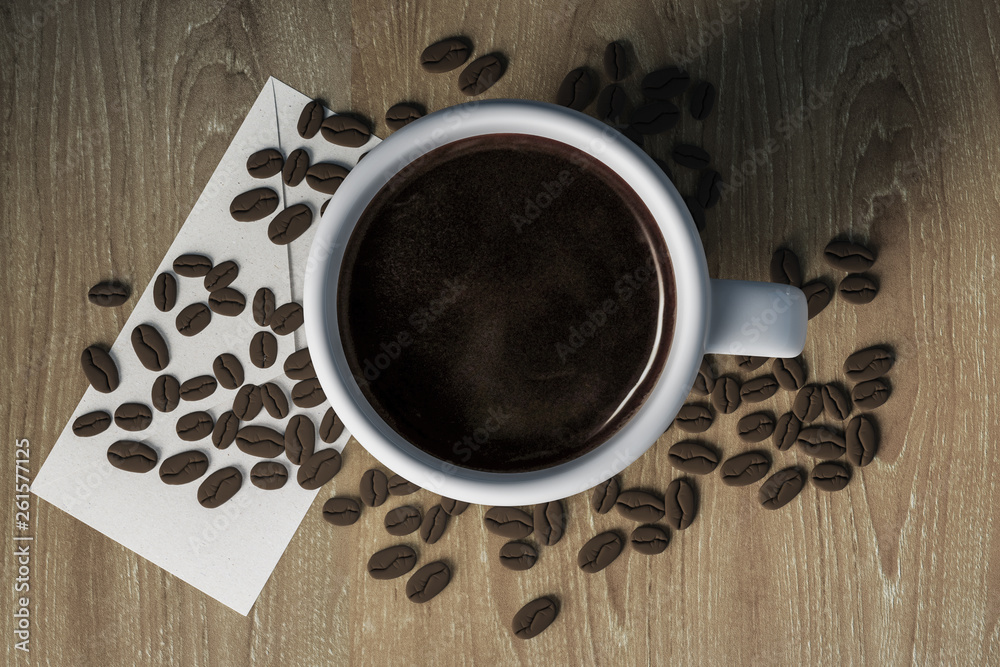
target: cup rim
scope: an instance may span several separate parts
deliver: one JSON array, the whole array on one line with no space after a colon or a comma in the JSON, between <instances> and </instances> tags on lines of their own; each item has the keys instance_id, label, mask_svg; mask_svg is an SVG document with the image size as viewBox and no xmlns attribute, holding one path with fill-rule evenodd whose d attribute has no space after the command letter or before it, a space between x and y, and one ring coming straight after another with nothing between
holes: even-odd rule
<instances>
[{"instance_id":1,"label":"cup rim","mask_svg":"<svg viewBox=\"0 0 1000 667\"><path fill-rule=\"evenodd\" d=\"M317 226L305 271L304 317L306 335L316 375L334 411L362 446L389 469L421 487L457 500L490 505L527 505L559 499L584 491L620 472L654 444L671 423L693 384L703 354L709 314L710 285L703 246L687 207L671 181L648 155L614 128L574 110L542 102L500 99L470 102L434 112L398 130L371 150L343 181ZM504 473L475 471L437 459L409 443L388 426L368 404L349 369L340 340L335 296L342 262L350 235L373 197L396 174L415 159L447 143L476 136L503 133L525 134L556 140L581 150L622 176L648 208L666 243L675 282L676 301L673 337L660 375L639 411L605 442L575 459L536 471Z\"/></svg>"}]
</instances>

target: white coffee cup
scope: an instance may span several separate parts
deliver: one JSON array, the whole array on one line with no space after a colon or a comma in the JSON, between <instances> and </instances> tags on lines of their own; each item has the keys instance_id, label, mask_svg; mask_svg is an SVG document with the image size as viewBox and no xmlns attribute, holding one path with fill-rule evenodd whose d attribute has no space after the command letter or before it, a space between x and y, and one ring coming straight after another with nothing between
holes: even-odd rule
<instances>
[{"instance_id":1,"label":"white coffee cup","mask_svg":"<svg viewBox=\"0 0 1000 667\"><path fill-rule=\"evenodd\" d=\"M527 505L559 499L585 490L620 472L653 445L671 423L689 393L704 353L737 354L767 357L794 357L802 351L806 333L807 309L805 295L797 288L780 284L710 279L699 234L681 195L653 160L616 130L582 113L546 103L518 100L493 100L467 103L432 113L392 134L359 162L337 191L318 225L306 269L304 306L307 341L314 368L330 404L359 443L389 469L421 487L449 498L486 505ZM638 412L604 443L573 460L537 471L509 473L484 472L455 466L418 449L390 428L367 402L350 369L340 340L336 302L337 285L345 250L357 222L376 193L413 160L442 145L465 138L494 133L514 133L543 137L573 146L614 170L632 187L654 217L667 244L676 290L676 319L669 354L655 386Z\"/></svg>"}]
</instances>

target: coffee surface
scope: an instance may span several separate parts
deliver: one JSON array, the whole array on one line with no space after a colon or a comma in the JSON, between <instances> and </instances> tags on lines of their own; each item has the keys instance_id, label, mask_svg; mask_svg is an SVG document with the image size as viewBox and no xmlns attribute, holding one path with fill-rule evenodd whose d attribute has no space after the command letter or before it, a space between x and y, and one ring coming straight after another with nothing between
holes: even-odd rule
<instances>
[{"instance_id":1,"label":"coffee surface","mask_svg":"<svg viewBox=\"0 0 1000 667\"><path fill-rule=\"evenodd\" d=\"M412 162L376 195L353 232L341 271L338 296L339 328L348 363L369 403L396 432L424 451L461 467L498 472L528 471L571 460L604 442L639 409L659 375L674 329L674 286L664 241L649 211L622 179L589 155L558 142L521 135L494 135L451 143Z\"/></svg>"}]
</instances>

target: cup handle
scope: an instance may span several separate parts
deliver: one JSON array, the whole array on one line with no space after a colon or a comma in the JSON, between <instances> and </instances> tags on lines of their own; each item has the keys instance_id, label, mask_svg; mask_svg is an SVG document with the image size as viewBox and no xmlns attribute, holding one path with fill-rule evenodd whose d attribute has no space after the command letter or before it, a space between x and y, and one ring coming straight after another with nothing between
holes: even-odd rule
<instances>
[{"instance_id":1,"label":"cup handle","mask_svg":"<svg viewBox=\"0 0 1000 667\"><path fill-rule=\"evenodd\" d=\"M807 298L798 287L773 283L712 279L711 284L711 309L705 345L706 353L782 358L794 357L801 353L805 343L807 323Z\"/></svg>"}]
</instances>

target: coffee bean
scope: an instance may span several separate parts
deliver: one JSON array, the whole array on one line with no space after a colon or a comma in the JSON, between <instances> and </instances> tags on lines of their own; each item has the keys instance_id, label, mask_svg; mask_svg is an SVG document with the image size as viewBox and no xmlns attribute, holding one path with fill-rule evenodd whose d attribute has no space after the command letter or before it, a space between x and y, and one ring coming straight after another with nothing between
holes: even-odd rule
<instances>
[{"instance_id":1,"label":"coffee bean","mask_svg":"<svg viewBox=\"0 0 1000 667\"><path fill-rule=\"evenodd\" d=\"M707 359L703 358L701 362L697 376L692 390L697 394L702 395L710 395L716 383L716 376Z\"/></svg>"},{"instance_id":2,"label":"coffee bean","mask_svg":"<svg viewBox=\"0 0 1000 667\"><path fill-rule=\"evenodd\" d=\"M697 498L694 486L687 480L682 478L673 480L668 487L665 493L664 505L665 509L665 519L668 525L675 530L683 530L690 526L694 521L697 511Z\"/></svg>"},{"instance_id":3,"label":"coffee bean","mask_svg":"<svg viewBox=\"0 0 1000 667\"><path fill-rule=\"evenodd\" d=\"M405 496L417 492L421 488L397 474L395 474L388 478L387 486L389 494L393 496ZM447 507L445 503L446 499L442 499L442 506Z\"/></svg>"},{"instance_id":4,"label":"coffee bean","mask_svg":"<svg viewBox=\"0 0 1000 667\"><path fill-rule=\"evenodd\" d=\"M848 467L840 463L829 461L818 464L812 471L810 477L814 486L824 491L833 492L841 490L847 486L851 478L851 473Z\"/></svg>"},{"instance_id":5,"label":"coffee bean","mask_svg":"<svg viewBox=\"0 0 1000 667\"><path fill-rule=\"evenodd\" d=\"M620 81L624 79L628 72L628 60L625 47L620 42L612 42L606 45L603 57L603 67L605 75L612 81Z\"/></svg>"},{"instance_id":6,"label":"coffee bean","mask_svg":"<svg viewBox=\"0 0 1000 667\"><path fill-rule=\"evenodd\" d=\"M83 350L81 357L81 364L83 372L91 386L100 393L109 393L118 388L120 382L118 368L108 351L96 345L91 345Z\"/></svg>"},{"instance_id":7,"label":"coffee bean","mask_svg":"<svg viewBox=\"0 0 1000 667\"><path fill-rule=\"evenodd\" d=\"M445 512L452 516L457 516L465 512L469 506L469 502L459 501L451 498L441 497L440 503ZM390 487L390 494L394 495L392 488L392 477L389 481Z\"/></svg>"},{"instance_id":8,"label":"coffee bean","mask_svg":"<svg viewBox=\"0 0 1000 667\"><path fill-rule=\"evenodd\" d=\"M677 144L671 154L674 161L681 165L689 168L698 170L705 169L710 166L711 159L709 154L703 149L697 146L686 144Z\"/></svg>"},{"instance_id":9,"label":"coffee bean","mask_svg":"<svg viewBox=\"0 0 1000 667\"><path fill-rule=\"evenodd\" d=\"M320 208L320 216L324 215L327 208L331 200L332 199L328 199L323 202L323 203ZM360 157L359 160L360 162Z\"/></svg>"},{"instance_id":10,"label":"coffee bean","mask_svg":"<svg viewBox=\"0 0 1000 667\"><path fill-rule=\"evenodd\" d=\"M311 408L319 405L326 401L325 395L319 383L318 379L314 378L298 382L293 386L291 394L293 404L298 407L303 408Z\"/></svg>"},{"instance_id":11,"label":"coffee bean","mask_svg":"<svg viewBox=\"0 0 1000 667\"><path fill-rule=\"evenodd\" d=\"M822 390L820 386L815 384L809 384L800 389L793 402L792 412L800 420L806 422L814 421L822 415L824 408L822 396Z\"/></svg>"},{"instance_id":12,"label":"coffee bean","mask_svg":"<svg viewBox=\"0 0 1000 667\"><path fill-rule=\"evenodd\" d=\"M803 452L809 456L823 460L831 460L843 456L846 450L846 445L843 433L830 427L821 426L803 427L799 433L796 443Z\"/></svg>"},{"instance_id":13,"label":"coffee bean","mask_svg":"<svg viewBox=\"0 0 1000 667\"><path fill-rule=\"evenodd\" d=\"M359 503L355 499L346 497L332 497L326 501L322 509L323 518L329 523L336 526L346 526L354 524L360 516L361 512L361 508Z\"/></svg>"},{"instance_id":14,"label":"coffee bean","mask_svg":"<svg viewBox=\"0 0 1000 667\"><path fill-rule=\"evenodd\" d=\"M781 451L785 451L791 448L797 439L803 423L793 413L789 412L781 416L778 420L775 426L774 437L776 447Z\"/></svg>"},{"instance_id":15,"label":"coffee bean","mask_svg":"<svg viewBox=\"0 0 1000 667\"><path fill-rule=\"evenodd\" d=\"M155 468L158 460L158 455L152 448L141 442L126 440L120 440L113 443L107 450L107 457L109 462L113 467L127 472L140 473L145 473Z\"/></svg>"},{"instance_id":16,"label":"coffee bean","mask_svg":"<svg viewBox=\"0 0 1000 667\"><path fill-rule=\"evenodd\" d=\"M301 138L308 139L313 138L319 131L325 115L325 111L321 100L311 100L303 107L297 122L297 131Z\"/></svg>"},{"instance_id":17,"label":"coffee bean","mask_svg":"<svg viewBox=\"0 0 1000 667\"><path fill-rule=\"evenodd\" d=\"M685 404L679 411L673 423L680 429L686 432L693 433L700 433L706 431L712 424L714 419L714 415L708 407L698 404Z\"/></svg>"},{"instance_id":18,"label":"coffee bean","mask_svg":"<svg viewBox=\"0 0 1000 667\"><path fill-rule=\"evenodd\" d=\"M367 124L361 120L352 116L342 114L338 114L326 118L321 125L321 132L324 138L330 143L344 147L355 148L361 147L369 141L371 132Z\"/></svg>"},{"instance_id":19,"label":"coffee bean","mask_svg":"<svg viewBox=\"0 0 1000 667\"><path fill-rule=\"evenodd\" d=\"M278 150L271 148L267 148L256 152L250 155L247 160L246 165L247 170L250 176L260 179L264 179L272 177L280 173L284 164L284 160L282 154Z\"/></svg>"},{"instance_id":20,"label":"coffee bean","mask_svg":"<svg viewBox=\"0 0 1000 667\"><path fill-rule=\"evenodd\" d=\"M344 431L344 424L331 407L325 413L320 425L319 432L322 441L329 444L335 442Z\"/></svg>"},{"instance_id":21,"label":"coffee bean","mask_svg":"<svg viewBox=\"0 0 1000 667\"><path fill-rule=\"evenodd\" d=\"M246 297L239 291L229 287L216 290L210 293L208 305L213 312L223 316L232 317L240 315L246 307Z\"/></svg>"},{"instance_id":22,"label":"coffee bean","mask_svg":"<svg viewBox=\"0 0 1000 667\"><path fill-rule=\"evenodd\" d=\"M475 60L464 69L459 78L459 85L461 92L468 96L480 95L494 85L504 75L505 64L500 54L487 54Z\"/></svg>"},{"instance_id":23,"label":"coffee bean","mask_svg":"<svg viewBox=\"0 0 1000 667\"><path fill-rule=\"evenodd\" d=\"M499 559L501 564L508 569L515 571L522 571L530 569L536 563L538 556L537 550L531 545L524 542L512 541L504 544L499 551Z\"/></svg>"},{"instance_id":24,"label":"coffee bean","mask_svg":"<svg viewBox=\"0 0 1000 667\"><path fill-rule=\"evenodd\" d=\"M630 520L642 523L650 523L658 520L664 516L664 503L663 499L648 492L637 490L626 490L619 494L616 504L616 508L620 515Z\"/></svg>"},{"instance_id":25,"label":"coffee bean","mask_svg":"<svg viewBox=\"0 0 1000 667\"><path fill-rule=\"evenodd\" d=\"M276 210L279 203L279 198L276 192L269 187L253 189L236 196L230 206L231 216L238 222L252 222L260 220L270 215ZM182 275L185 275L176 269L176 264L174 270Z\"/></svg>"},{"instance_id":26,"label":"coffee bean","mask_svg":"<svg viewBox=\"0 0 1000 667\"><path fill-rule=\"evenodd\" d=\"M363 475L359 484L359 493L363 503L370 507L376 507L382 505L387 499L389 495L388 488L388 479L383 471L376 469L369 469Z\"/></svg>"},{"instance_id":27,"label":"coffee bean","mask_svg":"<svg viewBox=\"0 0 1000 667\"><path fill-rule=\"evenodd\" d=\"M642 91L645 96L651 99L664 100L676 97L683 94L689 86L690 80L688 73L677 67L668 67L647 74L643 79L641 85Z\"/></svg>"},{"instance_id":28,"label":"coffee bean","mask_svg":"<svg viewBox=\"0 0 1000 667\"><path fill-rule=\"evenodd\" d=\"M284 164L282 171L282 180L286 185L294 187L299 185L304 179L310 164L309 155L304 149L300 148L291 152Z\"/></svg>"},{"instance_id":29,"label":"coffee bean","mask_svg":"<svg viewBox=\"0 0 1000 667\"><path fill-rule=\"evenodd\" d=\"M190 305L181 310L176 318L175 323L178 332L187 337L194 336L201 332L210 324L212 315L211 311L206 304L198 302Z\"/></svg>"},{"instance_id":30,"label":"coffee bean","mask_svg":"<svg viewBox=\"0 0 1000 667\"><path fill-rule=\"evenodd\" d=\"M262 461L255 464L250 471L250 475L251 483L256 487L265 490L276 490L281 488L286 484L288 477L288 471L284 464L274 461Z\"/></svg>"},{"instance_id":31,"label":"coffee bean","mask_svg":"<svg viewBox=\"0 0 1000 667\"><path fill-rule=\"evenodd\" d=\"M242 485L242 473L236 467L226 467L215 472L208 476L199 487L197 495L199 504L208 509L214 509L222 505L236 495Z\"/></svg>"},{"instance_id":32,"label":"coffee bean","mask_svg":"<svg viewBox=\"0 0 1000 667\"><path fill-rule=\"evenodd\" d=\"M624 88L617 84L609 84L602 89L597 99L596 110L596 114L599 119L608 122L619 122L623 117L628 104L628 99Z\"/></svg>"},{"instance_id":33,"label":"coffee bean","mask_svg":"<svg viewBox=\"0 0 1000 667\"><path fill-rule=\"evenodd\" d=\"M130 295L130 291L129 286L117 281L105 281L92 286L88 293L88 300L93 304L103 307L116 307L121 305L127 301Z\"/></svg>"},{"instance_id":34,"label":"coffee bean","mask_svg":"<svg viewBox=\"0 0 1000 667\"><path fill-rule=\"evenodd\" d=\"M655 555L663 552L669 544L670 536L669 532L665 529L655 525L646 525L638 527L632 531L630 538L630 542L633 549L637 552L646 555Z\"/></svg>"},{"instance_id":35,"label":"coffee bean","mask_svg":"<svg viewBox=\"0 0 1000 667\"><path fill-rule=\"evenodd\" d=\"M645 135L662 133L675 127L680 117L680 112L674 104L668 101L662 100L647 103L634 109L630 117L630 126L640 133Z\"/></svg>"},{"instance_id":36,"label":"coffee bean","mask_svg":"<svg viewBox=\"0 0 1000 667\"><path fill-rule=\"evenodd\" d=\"M271 381L260 385L260 394L263 407L268 413L272 417L276 419L283 419L288 415L289 409L288 401L280 387Z\"/></svg>"},{"instance_id":37,"label":"coffee bean","mask_svg":"<svg viewBox=\"0 0 1000 667\"><path fill-rule=\"evenodd\" d=\"M728 458L719 468L723 483L729 486L745 486L757 482L765 476L770 468L771 462L770 458L765 452L757 451L751 451Z\"/></svg>"},{"instance_id":38,"label":"coffee bean","mask_svg":"<svg viewBox=\"0 0 1000 667\"><path fill-rule=\"evenodd\" d=\"M250 421L256 418L263 406L258 385L250 384L244 384L240 388L234 398L232 409L238 418L243 421Z\"/></svg>"},{"instance_id":39,"label":"coffee bean","mask_svg":"<svg viewBox=\"0 0 1000 667\"><path fill-rule=\"evenodd\" d=\"M578 554L578 565L585 572L591 574L601 571L613 562L620 555L623 548L623 539L616 531L608 531L595 536L582 546Z\"/></svg>"},{"instance_id":40,"label":"coffee bean","mask_svg":"<svg viewBox=\"0 0 1000 667\"><path fill-rule=\"evenodd\" d=\"M812 319L826 308L832 298L832 292L830 287L823 280L814 280L802 286L801 288L807 299L807 307L808 319Z\"/></svg>"},{"instance_id":41,"label":"coffee bean","mask_svg":"<svg viewBox=\"0 0 1000 667\"><path fill-rule=\"evenodd\" d=\"M211 260L206 256L198 254L184 254L177 257L174 261L172 265L174 272L183 277L203 277L210 271L213 265Z\"/></svg>"},{"instance_id":42,"label":"coffee bean","mask_svg":"<svg viewBox=\"0 0 1000 667\"><path fill-rule=\"evenodd\" d=\"M240 426L239 420L233 411L230 410L222 413L216 421L215 425L212 432L212 440L213 444L216 448L221 450L229 447L234 442Z\"/></svg>"},{"instance_id":43,"label":"coffee bean","mask_svg":"<svg viewBox=\"0 0 1000 667\"><path fill-rule=\"evenodd\" d=\"M397 536L402 536L410 534L417 530L421 524L421 515L419 510L413 506L405 505L389 511L384 518L384 525L387 532L392 535Z\"/></svg>"},{"instance_id":44,"label":"coffee bean","mask_svg":"<svg viewBox=\"0 0 1000 667\"><path fill-rule=\"evenodd\" d=\"M852 408L851 402L847 395L837 385L831 384L827 384L822 387L821 392L825 413L835 419L844 420L849 416Z\"/></svg>"},{"instance_id":45,"label":"coffee bean","mask_svg":"<svg viewBox=\"0 0 1000 667\"><path fill-rule=\"evenodd\" d=\"M212 292L228 287L237 277L239 273L239 266L235 261L227 260L216 265L204 276L204 287L207 291Z\"/></svg>"},{"instance_id":46,"label":"coffee bean","mask_svg":"<svg viewBox=\"0 0 1000 667\"><path fill-rule=\"evenodd\" d=\"M869 270L877 258L876 252L862 245L846 241L831 241L824 250L824 258L833 268L851 273L860 273Z\"/></svg>"},{"instance_id":47,"label":"coffee bean","mask_svg":"<svg viewBox=\"0 0 1000 667\"><path fill-rule=\"evenodd\" d=\"M295 302L289 302L275 309L270 321L270 326L273 332L279 335L286 335L291 333L301 327L304 322L304 316L302 306Z\"/></svg>"},{"instance_id":48,"label":"coffee bean","mask_svg":"<svg viewBox=\"0 0 1000 667\"><path fill-rule=\"evenodd\" d=\"M753 371L758 369L768 361L768 358L764 357L758 357L743 355L736 356L737 363L741 370L748 371Z\"/></svg>"},{"instance_id":49,"label":"coffee bean","mask_svg":"<svg viewBox=\"0 0 1000 667\"><path fill-rule=\"evenodd\" d=\"M842 298L849 303L856 305L863 305L873 301L878 292L878 284L876 280L867 274L849 274L840 282L838 290Z\"/></svg>"},{"instance_id":50,"label":"coffee bean","mask_svg":"<svg viewBox=\"0 0 1000 667\"><path fill-rule=\"evenodd\" d=\"M593 100L596 93L596 79L588 68L580 67L573 70L566 75L559 86L556 97L556 104L580 111L587 107Z\"/></svg>"},{"instance_id":51,"label":"coffee bean","mask_svg":"<svg viewBox=\"0 0 1000 667\"><path fill-rule=\"evenodd\" d=\"M111 415L104 411L99 410L87 413L80 416L73 422L72 429L74 434L78 437L91 437L99 434L105 431L110 425L112 421Z\"/></svg>"},{"instance_id":52,"label":"coffee bean","mask_svg":"<svg viewBox=\"0 0 1000 667\"><path fill-rule=\"evenodd\" d=\"M301 236L311 225L313 218L312 209L306 204L296 204L286 208L273 218L268 227L268 237L275 245L287 245Z\"/></svg>"},{"instance_id":53,"label":"coffee bean","mask_svg":"<svg viewBox=\"0 0 1000 667\"><path fill-rule=\"evenodd\" d=\"M692 88L689 109L693 118L697 120L705 120L711 113L714 107L716 96L716 89L712 83L705 81L700 81Z\"/></svg>"},{"instance_id":54,"label":"coffee bean","mask_svg":"<svg viewBox=\"0 0 1000 667\"><path fill-rule=\"evenodd\" d=\"M411 547L404 545L396 545L377 552L370 557L367 566L368 573L375 580L386 580L396 578L405 574L413 568L417 559L416 553Z\"/></svg>"},{"instance_id":55,"label":"coffee bean","mask_svg":"<svg viewBox=\"0 0 1000 667\"><path fill-rule=\"evenodd\" d=\"M699 203L696 197L688 196L684 196L683 200L688 209L697 230L700 232L704 231L706 227L706 217L704 208Z\"/></svg>"},{"instance_id":56,"label":"coffee bean","mask_svg":"<svg viewBox=\"0 0 1000 667\"><path fill-rule=\"evenodd\" d=\"M881 406L887 401L891 393L891 388L887 380L883 378L878 378L871 380L862 382L854 386L851 393L851 397L854 403L860 408L866 410L871 410Z\"/></svg>"},{"instance_id":57,"label":"coffee bean","mask_svg":"<svg viewBox=\"0 0 1000 667\"><path fill-rule=\"evenodd\" d=\"M252 306L253 318L256 324L260 326L268 326L276 304L274 293L267 287L258 289L255 295Z\"/></svg>"},{"instance_id":58,"label":"coffee bean","mask_svg":"<svg viewBox=\"0 0 1000 667\"><path fill-rule=\"evenodd\" d=\"M182 440L191 442L199 440L209 435L213 431L214 425L214 419L210 413L203 411L198 411L183 415L176 423L175 428L177 434Z\"/></svg>"},{"instance_id":59,"label":"coffee bean","mask_svg":"<svg viewBox=\"0 0 1000 667\"><path fill-rule=\"evenodd\" d=\"M696 442L686 441L677 443L668 449L668 460L675 468L690 474L708 474L716 468L719 462L719 455L713 448Z\"/></svg>"},{"instance_id":60,"label":"coffee bean","mask_svg":"<svg viewBox=\"0 0 1000 667\"><path fill-rule=\"evenodd\" d=\"M306 180L309 186L314 190L321 193L331 195L335 193L350 171L341 165L330 163L319 163L309 167L306 173Z\"/></svg>"},{"instance_id":61,"label":"coffee bean","mask_svg":"<svg viewBox=\"0 0 1000 667\"><path fill-rule=\"evenodd\" d=\"M735 411L741 405L741 388L740 384L736 379L729 376L723 376L717 380L711 394L711 401L716 410L725 414L729 414Z\"/></svg>"},{"instance_id":62,"label":"coffee bean","mask_svg":"<svg viewBox=\"0 0 1000 667\"><path fill-rule=\"evenodd\" d=\"M215 392L217 385L215 378L209 375L202 375L190 379L181 384L179 388L180 397L184 400L189 401L194 401L201 400L211 395Z\"/></svg>"},{"instance_id":63,"label":"coffee bean","mask_svg":"<svg viewBox=\"0 0 1000 667\"><path fill-rule=\"evenodd\" d=\"M533 530L533 517L521 509L510 507L490 507L484 515L484 524L489 532L510 539L521 539L531 534Z\"/></svg>"},{"instance_id":64,"label":"coffee bean","mask_svg":"<svg viewBox=\"0 0 1000 667\"><path fill-rule=\"evenodd\" d=\"M251 425L240 428L237 433L235 442L240 451L250 455L262 458L273 458L281 454L284 450L284 438L283 434L269 427L258 425Z\"/></svg>"},{"instance_id":65,"label":"coffee bean","mask_svg":"<svg viewBox=\"0 0 1000 667\"><path fill-rule=\"evenodd\" d=\"M153 299L154 305L160 312L170 312L176 303L177 289L177 282L172 273L162 272L157 277L154 283L153 292Z\"/></svg>"},{"instance_id":66,"label":"coffee bean","mask_svg":"<svg viewBox=\"0 0 1000 667\"><path fill-rule=\"evenodd\" d=\"M148 406L140 403L123 403L115 410L114 417L115 425L124 430L132 432L144 430L149 427L152 421L152 411Z\"/></svg>"},{"instance_id":67,"label":"coffee bean","mask_svg":"<svg viewBox=\"0 0 1000 667\"><path fill-rule=\"evenodd\" d=\"M539 543L546 546L552 546L559 542L564 534L566 521L564 507L559 500L535 505L533 509L533 529Z\"/></svg>"},{"instance_id":68,"label":"coffee bean","mask_svg":"<svg viewBox=\"0 0 1000 667\"><path fill-rule=\"evenodd\" d=\"M774 510L784 506L799 494L805 483L805 477L801 470L791 467L776 472L761 485L758 495L759 502L765 509Z\"/></svg>"},{"instance_id":69,"label":"coffee bean","mask_svg":"<svg viewBox=\"0 0 1000 667\"><path fill-rule=\"evenodd\" d=\"M779 248L773 253L770 264L770 282L791 285L797 287L802 287L802 275L800 263L796 254L788 248Z\"/></svg>"},{"instance_id":70,"label":"coffee bean","mask_svg":"<svg viewBox=\"0 0 1000 667\"><path fill-rule=\"evenodd\" d=\"M540 597L524 605L515 615L512 622L512 630L515 636L521 639L530 639L538 635L550 626L558 615L558 608L554 600L547 597Z\"/></svg>"},{"instance_id":71,"label":"coffee bean","mask_svg":"<svg viewBox=\"0 0 1000 667\"><path fill-rule=\"evenodd\" d=\"M420 64L425 71L433 73L444 73L454 70L466 62L472 51L471 45L465 38L457 37L452 37L437 42L425 48L420 57Z\"/></svg>"},{"instance_id":72,"label":"coffee bean","mask_svg":"<svg viewBox=\"0 0 1000 667\"><path fill-rule=\"evenodd\" d=\"M385 121L388 128L392 131L396 131L416 120L424 116L424 110L420 107L414 104L404 103L397 103L389 108L386 112L385 117Z\"/></svg>"},{"instance_id":73,"label":"coffee bean","mask_svg":"<svg viewBox=\"0 0 1000 667\"><path fill-rule=\"evenodd\" d=\"M228 353L222 353L213 362L213 372L220 385L224 388L230 390L239 388L244 382L244 373L242 365L236 356Z\"/></svg>"},{"instance_id":74,"label":"coffee bean","mask_svg":"<svg viewBox=\"0 0 1000 667\"><path fill-rule=\"evenodd\" d=\"M308 416L301 414L297 414L290 419L284 433L284 447L286 456L293 465L297 465L311 457L315 449L315 431L314 424Z\"/></svg>"},{"instance_id":75,"label":"coffee bean","mask_svg":"<svg viewBox=\"0 0 1000 667\"><path fill-rule=\"evenodd\" d=\"M158 411L166 413L173 411L178 405L180 401L180 383L175 377L166 374L160 376L154 381L151 392L151 401L153 405Z\"/></svg>"},{"instance_id":76,"label":"coffee bean","mask_svg":"<svg viewBox=\"0 0 1000 667\"><path fill-rule=\"evenodd\" d=\"M309 379L316 376L312 363L308 348L303 348L294 352L287 357L283 365L284 374L290 379L299 380Z\"/></svg>"},{"instance_id":77,"label":"coffee bean","mask_svg":"<svg viewBox=\"0 0 1000 667\"><path fill-rule=\"evenodd\" d=\"M874 420L870 416L862 414L855 417L848 423L845 437L848 461L855 466L862 467L867 466L875 457L879 448L879 434Z\"/></svg>"},{"instance_id":78,"label":"coffee bean","mask_svg":"<svg viewBox=\"0 0 1000 667\"><path fill-rule=\"evenodd\" d=\"M891 351L881 347L874 346L857 351L848 357L843 366L844 371L851 382L862 382L882 377L887 374L894 364L894 358Z\"/></svg>"},{"instance_id":79,"label":"coffee bean","mask_svg":"<svg viewBox=\"0 0 1000 667\"><path fill-rule=\"evenodd\" d=\"M594 487L591 498L591 506L594 512L600 514L605 514L615 507L620 491L620 485L617 477L613 477Z\"/></svg>"},{"instance_id":80,"label":"coffee bean","mask_svg":"<svg viewBox=\"0 0 1000 667\"><path fill-rule=\"evenodd\" d=\"M420 524L419 529L419 533L422 540L428 544L433 544L438 541L445 531L449 520L449 516L440 505L434 505L428 510Z\"/></svg>"},{"instance_id":81,"label":"coffee bean","mask_svg":"<svg viewBox=\"0 0 1000 667\"><path fill-rule=\"evenodd\" d=\"M171 485L180 485L192 482L204 475L209 465L208 457L202 452L195 449L177 454L166 459L161 464L159 470L160 479L165 483Z\"/></svg>"},{"instance_id":82,"label":"coffee bean","mask_svg":"<svg viewBox=\"0 0 1000 667\"><path fill-rule=\"evenodd\" d=\"M265 331L260 331L252 337L249 347L249 355L252 364L259 368L268 368L274 364L276 360L278 351L278 346L276 338L269 332Z\"/></svg>"},{"instance_id":83,"label":"coffee bean","mask_svg":"<svg viewBox=\"0 0 1000 667\"><path fill-rule=\"evenodd\" d=\"M745 416L738 421L738 435L743 441L753 443L761 442L771 436L774 432L776 423L773 415L767 412L757 412Z\"/></svg>"},{"instance_id":84,"label":"coffee bean","mask_svg":"<svg viewBox=\"0 0 1000 667\"><path fill-rule=\"evenodd\" d=\"M777 391L779 386L775 378L770 375L764 375L747 381L740 389L740 395L741 401L749 403L758 403L772 397Z\"/></svg>"},{"instance_id":85,"label":"coffee bean","mask_svg":"<svg viewBox=\"0 0 1000 667\"><path fill-rule=\"evenodd\" d=\"M413 603L424 603L434 598L450 584L451 572L447 564L441 561L435 561L422 567L410 577L406 585L406 595Z\"/></svg>"},{"instance_id":86,"label":"coffee bean","mask_svg":"<svg viewBox=\"0 0 1000 667\"><path fill-rule=\"evenodd\" d=\"M308 490L315 490L320 488L332 479L340 470L342 466L342 456L338 450L330 448L315 452L307 458L303 458L301 465L297 473L297 480L301 488Z\"/></svg>"},{"instance_id":87,"label":"coffee bean","mask_svg":"<svg viewBox=\"0 0 1000 667\"><path fill-rule=\"evenodd\" d=\"M669 180L673 181L674 178L673 173L668 164L664 161L658 158L653 157L653 160L656 164L667 177Z\"/></svg>"},{"instance_id":88,"label":"coffee bean","mask_svg":"<svg viewBox=\"0 0 1000 667\"><path fill-rule=\"evenodd\" d=\"M723 185L721 174L714 170L709 169L703 171L699 177L697 195L699 203L706 210L715 206L718 202L720 198Z\"/></svg>"},{"instance_id":89,"label":"coffee bean","mask_svg":"<svg viewBox=\"0 0 1000 667\"><path fill-rule=\"evenodd\" d=\"M805 368L800 357L784 359L780 358L774 360L771 367L772 373L781 388L790 391L798 391L804 384L806 377L806 373Z\"/></svg>"}]
</instances>

